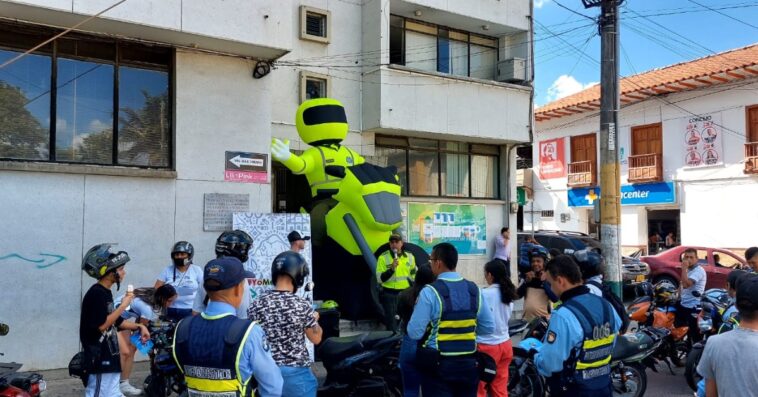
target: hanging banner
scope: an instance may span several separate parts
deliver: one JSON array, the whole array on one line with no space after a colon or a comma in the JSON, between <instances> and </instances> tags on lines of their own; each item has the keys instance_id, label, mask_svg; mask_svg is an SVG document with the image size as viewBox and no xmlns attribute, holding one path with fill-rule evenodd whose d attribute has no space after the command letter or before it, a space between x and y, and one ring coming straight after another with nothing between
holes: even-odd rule
<instances>
[{"instance_id":1,"label":"hanging banner","mask_svg":"<svg viewBox=\"0 0 758 397\"><path fill-rule=\"evenodd\" d=\"M684 163L686 167L694 168L717 165L723 163L723 141L722 137L723 133L721 126L721 113L713 113L681 119L682 123L683 142L685 149L685 154Z\"/></svg>"},{"instance_id":2,"label":"hanging banner","mask_svg":"<svg viewBox=\"0 0 758 397\"><path fill-rule=\"evenodd\" d=\"M408 238L409 242L418 245L430 253L434 245L444 242L448 242L454 245L460 254L485 255L487 246L486 233L486 209L484 205L423 203L408 203L408 220L410 231Z\"/></svg>"},{"instance_id":3,"label":"hanging banner","mask_svg":"<svg viewBox=\"0 0 758 397\"><path fill-rule=\"evenodd\" d=\"M539 169L540 179L544 180L546 179L561 178L566 176L565 149L564 138L558 138L556 139L547 140L539 142Z\"/></svg>"}]
</instances>

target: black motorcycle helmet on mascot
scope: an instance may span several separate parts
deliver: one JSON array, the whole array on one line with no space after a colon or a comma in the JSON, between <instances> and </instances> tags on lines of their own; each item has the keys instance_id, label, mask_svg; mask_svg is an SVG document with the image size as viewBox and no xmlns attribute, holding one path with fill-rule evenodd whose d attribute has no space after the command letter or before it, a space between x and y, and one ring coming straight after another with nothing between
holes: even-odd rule
<instances>
[{"instance_id":1,"label":"black motorcycle helmet on mascot","mask_svg":"<svg viewBox=\"0 0 758 397\"><path fill-rule=\"evenodd\" d=\"M291 251L286 251L279 254L272 263L271 274L272 282L276 283L277 277L281 275L287 275L292 278L295 289L301 288L305 284L305 280L309 274L309 271L305 259L298 253Z\"/></svg>"},{"instance_id":2,"label":"black motorcycle helmet on mascot","mask_svg":"<svg viewBox=\"0 0 758 397\"><path fill-rule=\"evenodd\" d=\"M590 249L584 249L573 252L573 256L580 269L583 279L586 280L592 277L602 274L603 257L597 251Z\"/></svg>"},{"instance_id":3,"label":"black motorcycle helmet on mascot","mask_svg":"<svg viewBox=\"0 0 758 397\"><path fill-rule=\"evenodd\" d=\"M243 263L247 262L248 258L248 253L253 244L253 238L247 233L241 230L223 232L216 241L215 250L217 257L229 256L237 258Z\"/></svg>"},{"instance_id":4,"label":"black motorcycle helmet on mascot","mask_svg":"<svg viewBox=\"0 0 758 397\"><path fill-rule=\"evenodd\" d=\"M131 260L125 251L111 252L112 244L98 244L87 251L82 260L82 269L91 277L99 280L106 276L110 273L123 266ZM116 279L117 289L120 289L120 279L116 272Z\"/></svg>"}]
</instances>

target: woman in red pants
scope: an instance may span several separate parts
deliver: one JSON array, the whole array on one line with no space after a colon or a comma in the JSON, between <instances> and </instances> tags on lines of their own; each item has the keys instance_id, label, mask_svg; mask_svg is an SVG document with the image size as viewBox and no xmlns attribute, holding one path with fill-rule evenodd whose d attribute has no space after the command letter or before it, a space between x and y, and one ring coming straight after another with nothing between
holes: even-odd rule
<instances>
[{"instance_id":1,"label":"woman in red pants","mask_svg":"<svg viewBox=\"0 0 758 397\"><path fill-rule=\"evenodd\" d=\"M517 298L516 289L508 277L506 268L502 262L493 260L487 263L484 268L485 278L489 286L482 290L483 298L492 312L495 323L495 330L492 334L484 336L477 336L478 350L491 356L497 364L497 375L491 383L480 382L478 393L478 397L486 397L488 394L493 397L507 397L508 368L513 356L512 345L509 334L508 324L513 308L513 300Z\"/></svg>"}]
</instances>

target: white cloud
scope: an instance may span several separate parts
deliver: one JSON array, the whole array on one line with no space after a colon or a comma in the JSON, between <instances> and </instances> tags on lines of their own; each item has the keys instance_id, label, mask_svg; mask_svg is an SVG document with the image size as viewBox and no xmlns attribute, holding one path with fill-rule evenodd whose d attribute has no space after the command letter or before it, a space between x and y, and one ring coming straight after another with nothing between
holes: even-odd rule
<instances>
[{"instance_id":1,"label":"white cloud","mask_svg":"<svg viewBox=\"0 0 758 397\"><path fill-rule=\"evenodd\" d=\"M537 8L542 8L545 4L546 3L550 1L548 0L534 0L534 7Z\"/></svg>"},{"instance_id":2,"label":"white cloud","mask_svg":"<svg viewBox=\"0 0 758 397\"><path fill-rule=\"evenodd\" d=\"M106 123L98 119L94 119L89 123L88 128L89 132L97 133L102 131L105 130L109 130L112 128L112 124Z\"/></svg>"},{"instance_id":3,"label":"white cloud","mask_svg":"<svg viewBox=\"0 0 758 397\"><path fill-rule=\"evenodd\" d=\"M581 91L593 85L598 84L598 82L592 82L584 84L576 80L573 76L567 75L560 75L547 90L547 98L548 102L563 98Z\"/></svg>"}]
</instances>

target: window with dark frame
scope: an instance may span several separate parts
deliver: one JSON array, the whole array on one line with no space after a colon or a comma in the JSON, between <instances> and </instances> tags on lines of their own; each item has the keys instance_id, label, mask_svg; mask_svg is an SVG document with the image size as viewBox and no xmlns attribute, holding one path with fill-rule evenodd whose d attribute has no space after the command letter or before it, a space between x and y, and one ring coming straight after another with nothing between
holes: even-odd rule
<instances>
[{"instance_id":1,"label":"window with dark frame","mask_svg":"<svg viewBox=\"0 0 758 397\"><path fill-rule=\"evenodd\" d=\"M310 76L306 77L305 98L306 100L327 97L327 80L325 79Z\"/></svg>"},{"instance_id":2,"label":"window with dark frame","mask_svg":"<svg viewBox=\"0 0 758 397\"><path fill-rule=\"evenodd\" d=\"M499 55L498 51L499 43L497 38L444 27L391 14L390 21L390 63L411 67L426 71L432 71L454 75L472 77L489 80L494 80Z\"/></svg>"},{"instance_id":3,"label":"window with dark frame","mask_svg":"<svg viewBox=\"0 0 758 397\"><path fill-rule=\"evenodd\" d=\"M306 12L306 32L308 35L320 37L327 37L327 19L326 15L308 11L310 12Z\"/></svg>"},{"instance_id":4,"label":"window with dark frame","mask_svg":"<svg viewBox=\"0 0 758 397\"><path fill-rule=\"evenodd\" d=\"M403 195L412 196L447 197L499 199L498 171L499 151L498 146L426 139L378 135L376 139L376 153L369 161L385 166L395 166L400 177Z\"/></svg>"},{"instance_id":5,"label":"window with dark frame","mask_svg":"<svg viewBox=\"0 0 758 397\"><path fill-rule=\"evenodd\" d=\"M77 34L69 34L47 45L0 70L0 159L162 168L170 168L172 164L171 148L172 114L170 81L173 53L172 48L146 45ZM0 24L0 63L5 62L57 33L56 30L13 24Z\"/></svg>"}]
</instances>

